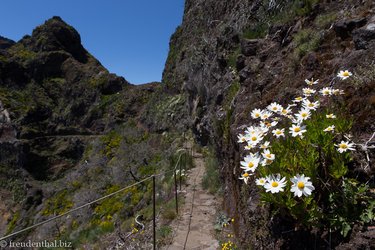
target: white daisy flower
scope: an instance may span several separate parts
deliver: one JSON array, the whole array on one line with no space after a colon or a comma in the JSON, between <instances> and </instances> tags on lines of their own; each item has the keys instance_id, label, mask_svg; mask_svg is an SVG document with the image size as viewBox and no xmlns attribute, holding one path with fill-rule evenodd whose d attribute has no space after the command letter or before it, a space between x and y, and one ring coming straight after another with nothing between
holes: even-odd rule
<instances>
[{"instance_id":1,"label":"white daisy flower","mask_svg":"<svg viewBox=\"0 0 375 250\"><path fill-rule=\"evenodd\" d=\"M304 88L302 89L304 96L308 97L306 96L310 96L316 92L316 91L310 88Z\"/></svg>"},{"instance_id":2,"label":"white daisy flower","mask_svg":"<svg viewBox=\"0 0 375 250\"><path fill-rule=\"evenodd\" d=\"M322 131L326 132L333 132L335 127L336 126L332 125L330 126L329 126Z\"/></svg>"},{"instance_id":3,"label":"white daisy flower","mask_svg":"<svg viewBox=\"0 0 375 250\"><path fill-rule=\"evenodd\" d=\"M308 109L304 109L300 110L297 114L295 114L297 120L301 122L301 121L306 120L309 118L310 118L311 114L310 110Z\"/></svg>"},{"instance_id":4,"label":"white daisy flower","mask_svg":"<svg viewBox=\"0 0 375 250\"><path fill-rule=\"evenodd\" d=\"M247 137L249 137L254 134L257 134L258 130L256 127L252 126L248 127L247 127L245 131Z\"/></svg>"},{"instance_id":5,"label":"white daisy flower","mask_svg":"<svg viewBox=\"0 0 375 250\"><path fill-rule=\"evenodd\" d=\"M264 186L267 181L266 178L261 177L261 178L256 179L256 185L263 186Z\"/></svg>"},{"instance_id":6,"label":"white daisy flower","mask_svg":"<svg viewBox=\"0 0 375 250\"><path fill-rule=\"evenodd\" d=\"M267 177L267 181L264 185L266 192L277 193L285 190L282 188L284 188L286 184L285 177L281 178L280 174L275 175L271 175Z\"/></svg>"},{"instance_id":7,"label":"white daisy flower","mask_svg":"<svg viewBox=\"0 0 375 250\"><path fill-rule=\"evenodd\" d=\"M271 143L269 141L265 141L260 147L262 149L266 149L270 147L269 144Z\"/></svg>"},{"instance_id":8,"label":"white daisy flower","mask_svg":"<svg viewBox=\"0 0 375 250\"><path fill-rule=\"evenodd\" d=\"M341 70L337 75L337 77L342 78L340 79L344 80L350 77L351 75L352 77L352 73L347 70L343 71Z\"/></svg>"},{"instance_id":9,"label":"white daisy flower","mask_svg":"<svg viewBox=\"0 0 375 250\"><path fill-rule=\"evenodd\" d=\"M268 111L264 111L261 116L261 119L264 120L265 120L271 117L272 115L272 113Z\"/></svg>"},{"instance_id":10,"label":"white daisy flower","mask_svg":"<svg viewBox=\"0 0 375 250\"><path fill-rule=\"evenodd\" d=\"M271 103L271 104L267 106L267 109L271 111L276 113L282 110L282 106L279 104L275 102Z\"/></svg>"},{"instance_id":11,"label":"white daisy flower","mask_svg":"<svg viewBox=\"0 0 375 250\"><path fill-rule=\"evenodd\" d=\"M293 137L300 136L301 138L303 137L303 133L307 132L306 131L305 126L301 126L298 124L292 124L292 127L289 128L290 132L291 133Z\"/></svg>"},{"instance_id":12,"label":"white daisy flower","mask_svg":"<svg viewBox=\"0 0 375 250\"><path fill-rule=\"evenodd\" d=\"M251 117L254 119L256 119L260 118L262 114L262 110L258 109L254 109L251 113Z\"/></svg>"},{"instance_id":13,"label":"white daisy flower","mask_svg":"<svg viewBox=\"0 0 375 250\"><path fill-rule=\"evenodd\" d=\"M328 114L327 113L326 118L331 119L335 119L336 117L336 115L332 114Z\"/></svg>"},{"instance_id":14,"label":"white daisy flower","mask_svg":"<svg viewBox=\"0 0 375 250\"><path fill-rule=\"evenodd\" d=\"M238 143L241 143L246 142L246 137L242 134L240 134L236 137L238 137Z\"/></svg>"},{"instance_id":15,"label":"white daisy flower","mask_svg":"<svg viewBox=\"0 0 375 250\"><path fill-rule=\"evenodd\" d=\"M332 95L332 88L328 87L325 87L323 88L318 92L322 95L325 96Z\"/></svg>"},{"instance_id":16,"label":"white daisy flower","mask_svg":"<svg viewBox=\"0 0 375 250\"><path fill-rule=\"evenodd\" d=\"M337 89L333 89L332 92L333 95L343 95L345 92L343 90Z\"/></svg>"},{"instance_id":17,"label":"white daisy flower","mask_svg":"<svg viewBox=\"0 0 375 250\"><path fill-rule=\"evenodd\" d=\"M250 172L254 172L255 170L258 166L260 159L260 158L253 154L249 154L251 155L246 156L243 161L240 162L242 170L243 168L245 172L252 171Z\"/></svg>"},{"instance_id":18,"label":"white daisy flower","mask_svg":"<svg viewBox=\"0 0 375 250\"><path fill-rule=\"evenodd\" d=\"M298 103L304 100L306 98L304 98L300 96L298 97L296 97L293 101L293 102Z\"/></svg>"},{"instance_id":19,"label":"white daisy flower","mask_svg":"<svg viewBox=\"0 0 375 250\"><path fill-rule=\"evenodd\" d=\"M273 160L275 159L275 155L271 153L269 149L265 149L262 154L263 158L266 159L274 161Z\"/></svg>"},{"instance_id":20,"label":"white daisy flower","mask_svg":"<svg viewBox=\"0 0 375 250\"><path fill-rule=\"evenodd\" d=\"M253 174L250 174L246 172L242 174L240 178L239 176L239 179L244 181L246 185L248 182L249 177Z\"/></svg>"},{"instance_id":21,"label":"white daisy flower","mask_svg":"<svg viewBox=\"0 0 375 250\"><path fill-rule=\"evenodd\" d=\"M310 86L318 84L319 79L314 81L313 77L311 80L305 79L305 83Z\"/></svg>"},{"instance_id":22,"label":"white daisy flower","mask_svg":"<svg viewBox=\"0 0 375 250\"><path fill-rule=\"evenodd\" d=\"M291 192L294 192L294 196L296 196L300 197L303 195L307 196L311 195L312 191L315 190L314 186L311 184L313 183L308 180L310 179L309 177L305 177L303 173L302 175L297 174L297 175L290 179L293 184L291 187Z\"/></svg>"},{"instance_id":23,"label":"white daisy flower","mask_svg":"<svg viewBox=\"0 0 375 250\"><path fill-rule=\"evenodd\" d=\"M262 129L265 128L266 128L267 132L268 130L268 129L277 125L278 123L278 121L274 121L270 122L266 121L264 122L262 121L261 120L260 125Z\"/></svg>"},{"instance_id":24,"label":"white daisy flower","mask_svg":"<svg viewBox=\"0 0 375 250\"><path fill-rule=\"evenodd\" d=\"M287 108L283 108L280 113L282 114L280 115L286 116L290 114L291 113L291 109L289 105Z\"/></svg>"},{"instance_id":25,"label":"white daisy flower","mask_svg":"<svg viewBox=\"0 0 375 250\"><path fill-rule=\"evenodd\" d=\"M260 162L261 166L265 166L270 165L273 163L273 160L267 159L263 159L261 163Z\"/></svg>"},{"instance_id":26,"label":"white daisy flower","mask_svg":"<svg viewBox=\"0 0 375 250\"><path fill-rule=\"evenodd\" d=\"M311 102L310 100L306 99L304 99L302 104L304 108L311 110L316 110L319 106L320 105L319 101Z\"/></svg>"},{"instance_id":27,"label":"white daisy flower","mask_svg":"<svg viewBox=\"0 0 375 250\"><path fill-rule=\"evenodd\" d=\"M251 144L247 144L244 148L246 150L250 150L255 148L255 145Z\"/></svg>"},{"instance_id":28,"label":"white daisy flower","mask_svg":"<svg viewBox=\"0 0 375 250\"><path fill-rule=\"evenodd\" d=\"M278 138L282 136L283 137L285 137L284 133L284 129L276 129L272 131L273 135L277 137Z\"/></svg>"},{"instance_id":29,"label":"white daisy flower","mask_svg":"<svg viewBox=\"0 0 375 250\"><path fill-rule=\"evenodd\" d=\"M256 145L262 140L263 140L263 139L262 135L258 133L253 133L255 134L252 134L246 137L247 139L248 144L251 145L255 146Z\"/></svg>"},{"instance_id":30,"label":"white daisy flower","mask_svg":"<svg viewBox=\"0 0 375 250\"><path fill-rule=\"evenodd\" d=\"M344 142L346 141L341 141L341 143L334 145L339 148L336 149L341 153L346 152L348 150L352 150L352 151L356 150L354 148L355 144L348 141Z\"/></svg>"}]
</instances>

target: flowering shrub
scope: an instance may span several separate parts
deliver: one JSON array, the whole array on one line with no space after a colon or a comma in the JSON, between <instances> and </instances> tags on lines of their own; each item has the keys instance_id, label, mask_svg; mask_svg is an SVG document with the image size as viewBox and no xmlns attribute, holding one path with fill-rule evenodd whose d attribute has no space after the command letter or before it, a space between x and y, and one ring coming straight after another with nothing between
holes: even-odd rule
<instances>
[{"instance_id":1,"label":"flowering shrub","mask_svg":"<svg viewBox=\"0 0 375 250\"><path fill-rule=\"evenodd\" d=\"M275 102L271 103L264 109L255 109L251 112L251 116L256 122L247 128L244 133L238 135L238 142L244 145L244 149L248 152L240 164L243 172L239 178L247 184L252 180L261 188L261 201L269 203L278 211L285 211L296 220L298 226L307 228L311 227L328 228L339 231L345 237L354 223L367 223L374 218L371 208L375 207L374 199L369 199L369 187L353 179L346 178L348 171L348 166L352 161L350 152L356 150L356 144L350 140L348 135L352 122L345 116L336 96L343 95L343 91L332 87L334 82L328 87L319 87L319 80L305 80L307 87L303 88L300 96L291 101L287 108ZM338 73L337 77L342 81L350 77L352 73L346 70Z\"/></svg>"}]
</instances>

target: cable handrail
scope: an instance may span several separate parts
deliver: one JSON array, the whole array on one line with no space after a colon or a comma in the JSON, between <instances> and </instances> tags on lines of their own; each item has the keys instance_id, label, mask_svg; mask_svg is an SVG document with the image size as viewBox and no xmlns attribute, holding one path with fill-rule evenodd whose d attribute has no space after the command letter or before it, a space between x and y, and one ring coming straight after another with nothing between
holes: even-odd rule
<instances>
[{"instance_id":1,"label":"cable handrail","mask_svg":"<svg viewBox=\"0 0 375 250\"><path fill-rule=\"evenodd\" d=\"M4 236L0 238L0 241L7 239L11 237L27 231L45 224L65 216L81 209L91 205L120 193L130 188L140 184L154 177L158 177L177 170L177 167L180 161L183 154L182 152L179 156L178 160L175 165L174 169L166 171L163 172L158 174L154 174L143 179L137 182L104 196L97 199L89 202L77 207L67 211L61 214L46 220L20 230L10 234ZM181 150L185 151L187 150L183 149Z\"/></svg>"}]
</instances>

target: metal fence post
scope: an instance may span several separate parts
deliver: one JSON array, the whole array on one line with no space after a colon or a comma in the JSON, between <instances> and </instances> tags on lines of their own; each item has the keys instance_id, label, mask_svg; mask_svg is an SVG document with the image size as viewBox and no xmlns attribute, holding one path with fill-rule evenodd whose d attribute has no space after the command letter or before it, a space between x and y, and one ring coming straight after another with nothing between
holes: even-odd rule
<instances>
[{"instance_id":1,"label":"metal fence post","mask_svg":"<svg viewBox=\"0 0 375 250\"><path fill-rule=\"evenodd\" d=\"M181 161L179 161L179 179L180 177L179 182L179 188L181 192L182 178L182 174Z\"/></svg>"},{"instance_id":2,"label":"metal fence post","mask_svg":"<svg viewBox=\"0 0 375 250\"><path fill-rule=\"evenodd\" d=\"M176 170L174 170L174 178L175 184L174 182L175 186L175 194L176 210L176 214L178 214L178 195L177 191L178 193L177 185L177 181Z\"/></svg>"},{"instance_id":3,"label":"metal fence post","mask_svg":"<svg viewBox=\"0 0 375 250\"><path fill-rule=\"evenodd\" d=\"M156 195L155 180L155 176L154 174L152 178L153 182L153 249L156 250Z\"/></svg>"}]
</instances>

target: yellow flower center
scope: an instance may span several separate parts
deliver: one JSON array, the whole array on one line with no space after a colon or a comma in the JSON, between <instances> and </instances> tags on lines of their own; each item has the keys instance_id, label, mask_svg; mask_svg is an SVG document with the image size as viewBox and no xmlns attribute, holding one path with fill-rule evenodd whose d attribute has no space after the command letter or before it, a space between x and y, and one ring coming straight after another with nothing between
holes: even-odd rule
<instances>
[{"instance_id":1,"label":"yellow flower center","mask_svg":"<svg viewBox=\"0 0 375 250\"><path fill-rule=\"evenodd\" d=\"M294 132L300 132L301 129L299 127L295 127L294 130Z\"/></svg>"},{"instance_id":2,"label":"yellow flower center","mask_svg":"<svg viewBox=\"0 0 375 250\"><path fill-rule=\"evenodd\" d=\"M265 180L263 179L261 179L258 181L262 184L266 183L265 182Z\"/></svg>"},{"instance_id":3,"label":"yellow flower center","mask_svg":"<svg viewBox=\"0 0 375 250\"><path fill-rule=\"evenodd\" d=\"M266 159L266 163L269 164L271 164L273 161L269 159Z\"/></svg>"},{"instance_id":4,"label":"yellow flower center","mask_svg":"<svg viewBox=\"0 0 375 250\"><path fill-rule=\"evenodd\" d=\"M241 141L244 142L245 142L246 139L245 138L241 138Z\"/></svg>"},{"instance_id":5,"label":"yellow flower center","mask_svg":"<svg viewBox=\"0 0 375 250\"><path fill-rule=\"evenodd\" d=\"M256 141L257 139L258 138L254 136L250 139L253 141Z\"/></svg>"},{"instance_id":6,"label":"yellow flower center","mask_svg":"<svg viewBox=\"0 0 375 250\"><path fill-rule=\"evenodd\" d=\"M254 167L254 163L253 162L249 162L248 165L249 169L250 168Z\"/></svg>"},{"instance_id":7,"label":"yellow flower center","mask_svg":"<svg viewBox=\"0 0 375 250\"><path fill-rule=\"evenodd\" d=\"M305 118L306 117L309 115L306 113L302 113L301 116Z\"/></svg>"},{"instance_id":8,"label":"yellow flower center","mask_svg":"<svg viewBox=\"0 0 375 250\"><path fill-rule=\"evenodd\" d=\"M247 177L249 177L249 174L248 173L244 173L242 176L246 178Z\"/></svg>"},{"instance_id":9,"label":"yellow flower center","mask_svg":"<svg viewBox=\"0 0 375 250\"><path fill-rule=\"evenodd\" d=\"M265 122L266 127L270 127L271 125L271 123L267 122Z\"/></svg>"},{"instance_id":10,"label":"yellow flower center","mask_svg":"<svg viewBox=\"0 0 375 250\"><path fill-rule=\"evenodd\" d=\"M258 114L257 112L255 115L256 118L259 118L260 116L259 112Z\"/></svg>"},{"instance_id":11,"label":"yellow flower center","mask_svg":"<svg viewBox=\"0 0 375 250\"><path fill-rule=\"evenodd\" d=\"M273 181L271 184L271 186L275 188L276 186L277 188L279 184L278 183L278 182Z\"/></svg>"},{"instance_id":12,"label":"yellow flower center","mask_svg":"<svg viewBox=\"0 0 375 250\"><path fill-rule=\"evenodd\" d=\"M275 111L277 110L277 107L274 107L272 108L274 112Z\"/></svg>"},{"instance_id":13,"label":"yellow flower center","mask_svg":"<svg viewBox=\"0 0 375 250\"><path fill-rule=\"evenodd\" d=\"M282 134L282 131L278 130L276 132L277 136L278 135Z\"/></svg>"},{"instance_id":14,"label":"yellow flower center","mask_svg":"<svg viewBox=\"0 0 375 250\"><path fill-rule=\"evenodd\" d=\"M344 71L346 72L343 72L343 76L350 76L348 71Z\"/></svg>"},{"instance_id":15,"label":"yellow flower center","mask_svg":"<svg viewBox=\"0 0 375 250\"><path fill-rule=\"evenodd\" d=\"M297 183L297 187L300 189L303 189L305 186L304 182L300 181Z\"/></svg>"},{"instance_id":16,"label":"yellow flower center","mask_svg":"<svg viewBox=\"0 0 375 250\"><path fill-rule=\"evenodd\" d=\"M265 154L266 158L271 158L271 154Z\"/></svg>"},{"instance_id":17,"label":"yellow flower center","mask_svg":"<svg viewBox=\"0 0 375 250\"><path fill-rule=\"evenodd\" d=\"M283 109L282 112L282 114L287 114L287 110L285 109Z\"/></svg>"},{"instance_id":18,"label":"yellow flower center","mask_svg":"<svg viewBox=\"0 0 375 250\"><path fill-rule=\"evenodd\" d=\"M313 103L309 103L308 107L309 106L310 107L314 107L314 104Z\"/></svg>"},{"instance_id":19,"label":"yellow flower center","mask_svg":"<svg viewBox=\"0 0 375 250\"><path fill-rule=\"evenodd\" d=\"M345 144L341 144L338 146L342 149L347 149L348 147L349 146Z\"/></svg>"}]
</instances>

